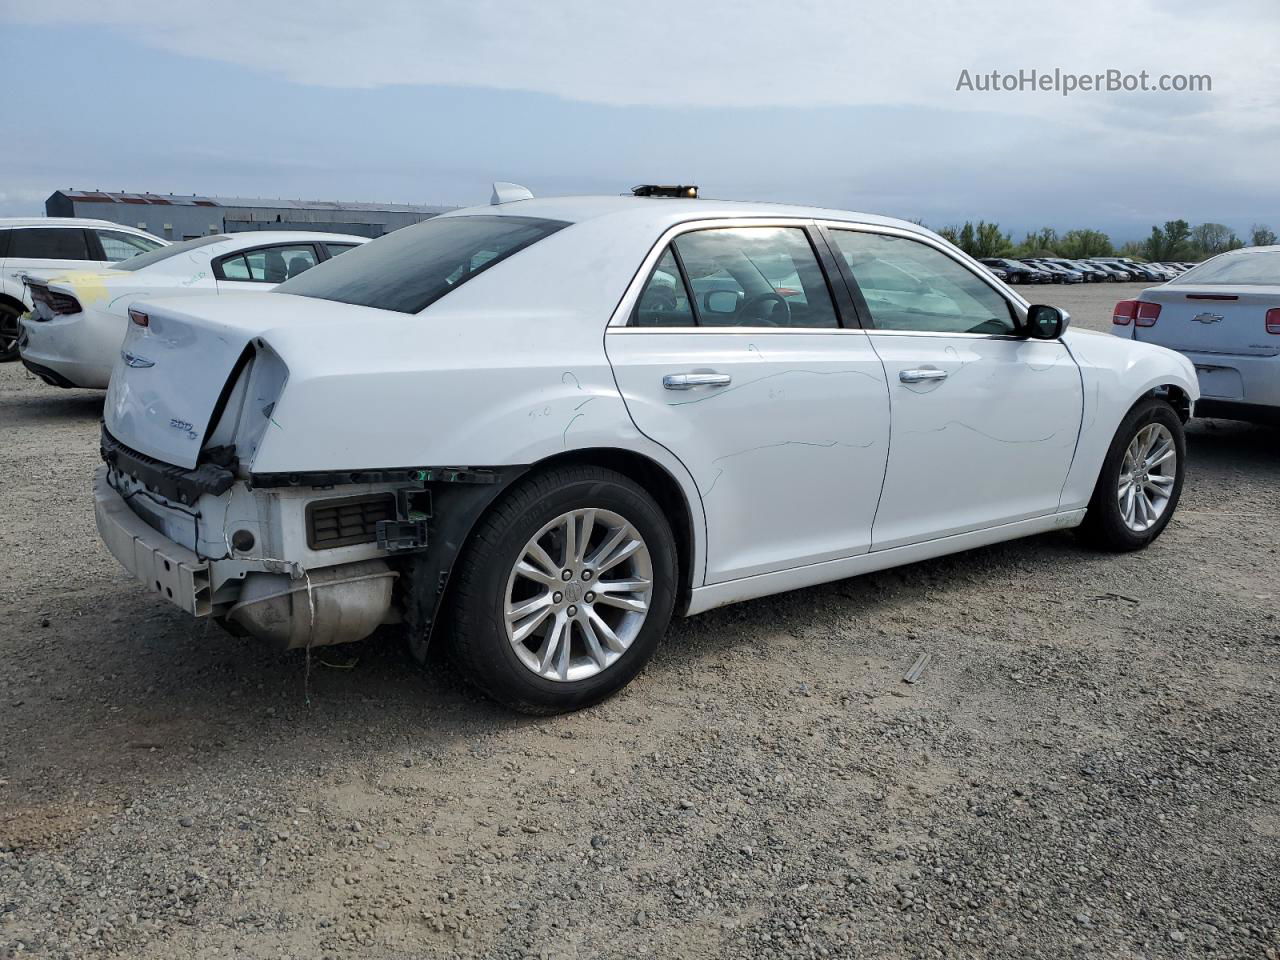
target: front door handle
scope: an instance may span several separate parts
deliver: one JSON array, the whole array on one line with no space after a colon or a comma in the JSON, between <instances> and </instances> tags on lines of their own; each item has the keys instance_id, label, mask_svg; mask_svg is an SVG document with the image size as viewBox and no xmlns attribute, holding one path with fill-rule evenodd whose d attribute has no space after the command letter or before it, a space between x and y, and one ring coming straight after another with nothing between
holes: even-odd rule
<instances>
[{"instance_id":1,"label":"front door handle","mask_svg":"<svg viewBox=\"0 0 1280 960\"><path fill-rule=\"evenodd\" d=\"M665 389L672 390L686 390L702 386L715 387L726 386L731 383L731 375L711 372L712 373L699 373L669 374L664 376L662 381Z\"/></svg>"},{"instance_id":2,"label":"front door handle","mask_svg":"<svg viewBox=\"0 0 1280 960\"><path fill-rule=\"evenodd\" d=\"M948 371L932 368L921 368L919 369L909 369L900 371L899 378L902 383L917 383L931 381L941 381L948 377Z\"/></svg>"}]
</instances>

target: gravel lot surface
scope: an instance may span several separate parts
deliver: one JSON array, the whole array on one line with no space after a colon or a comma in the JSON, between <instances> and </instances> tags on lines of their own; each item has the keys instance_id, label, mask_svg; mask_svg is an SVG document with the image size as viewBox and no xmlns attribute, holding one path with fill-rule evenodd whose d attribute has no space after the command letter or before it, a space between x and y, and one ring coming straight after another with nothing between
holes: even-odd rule
<instances>
[{"instance_id":1,"label":"gravel lot surface","mask_svg":"<svg viewBox=\"0 0 1280 960\"><path fill-rule=\"evenodd\" d=\"M1280 952L1280 556L1280 432L1205 420L1191 427L1188 487L1166 535L1144 554L1109 557L1081 550L1069 534L1048 535L716 611L675 625L655 662L621 697L576 715L537 721L511 715L470 693L444 661L423 672L392 642L280 655L192 620L128 580L95 537L90 497L101 394L50 389L7 363L0 381L0 956L254 957L1268 957ZM1027 289L1072 311L1076 323L1105 330L1113 302L1138 286ZM922 652L932 654L921 683L907 686L901 675Z\"/></svg>"}]
</instances>

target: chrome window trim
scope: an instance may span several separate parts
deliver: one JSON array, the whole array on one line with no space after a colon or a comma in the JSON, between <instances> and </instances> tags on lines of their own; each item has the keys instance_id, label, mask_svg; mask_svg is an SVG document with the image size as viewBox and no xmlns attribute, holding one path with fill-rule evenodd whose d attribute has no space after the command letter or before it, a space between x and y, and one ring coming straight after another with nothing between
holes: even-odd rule
<instances>
[{"instance_id":1,"label":"chrome window trim","mask_svg":"<svg viewBox=\"0 0 1280 960\"><path fill-rule=\"evenodd\" d=\"M837 327L833 328L744 326L705 327L699 326L629 327L630 316L646 282L663 251L680 235L697 230L740 227L816 227L823 231L842 230L892 236L916 241L931 247L974 275L1008 303L1020 321L1025 322L1030 303L985 270L975 259L948 247L945 242L923 233L893 226L825 218L781 217L736 217L684 221L665 230L646 255L611 316L606 329L609 334L625 333L632 335L677 333L706 335L724 333L756 335L803 334L855 334L884 336L949 337L983 340L1023 341L1029 338L1013 334L988 334L961 332L886 330L875 328ZM839 250L832 250L832 256L840 256ZM831 280L845 282L842 276Z\"/></svg>"},{"instance_id":2,"label":"chrome window trim","mask_svg":"<svg viewBox=\"0 0 1280 960\"><path fill-rule=\"evenodd\" d=\"M751 326L683 326L661 327L635 327L627 325L610 326L605 329L610 334L635 335L656 334L703 335L728 334L740 334L775 336L780 335L846 335L855 334L864 336L876 332L858 328L830 327L773 327Z\"/></svg>"}]
</instances>

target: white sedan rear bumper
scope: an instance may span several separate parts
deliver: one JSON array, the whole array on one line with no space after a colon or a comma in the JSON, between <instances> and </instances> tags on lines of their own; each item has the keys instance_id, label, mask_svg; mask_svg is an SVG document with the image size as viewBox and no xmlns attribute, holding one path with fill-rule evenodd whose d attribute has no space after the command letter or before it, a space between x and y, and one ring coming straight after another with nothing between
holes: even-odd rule
<instances>
[{"instance_id":1,"label":"white sedan rear bumper","mask_svg":"<svg viewBox=\"0 0 1280 960\"><path fill-rule=\"evenodd\" d=\"M108 386L115 359L119 351L119 343L109 344L83 313L40 322L27 316L20 319L19 348L21 357L30 366L50 371L77 387L104 389Z\"/></svg>"}]
</instances>

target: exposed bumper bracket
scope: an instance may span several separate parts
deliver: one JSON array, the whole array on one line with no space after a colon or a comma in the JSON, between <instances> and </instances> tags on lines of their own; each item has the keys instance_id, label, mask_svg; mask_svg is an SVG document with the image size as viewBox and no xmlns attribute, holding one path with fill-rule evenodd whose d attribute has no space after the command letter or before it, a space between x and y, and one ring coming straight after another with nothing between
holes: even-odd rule
<instances>
[{"instance_id":1,"label":"exposed bumper bracket","mask_svg":"<svg viewBox=\"0 0 1280 960\"><path fill-rule=\"evenodd\" d=\"M108 482L106 468L98 468L94 483L95 516L100 536L110 551L126 570L153 590L196 617L208 616L212 611L209 565L192 551L171 541L149 526L131 510L123 498Z\"/></svg>"},{"instance_id":2,"label":"exposed bumper bracket","mask_svg":"<svg viewBox=\"0 0 1280 960\"><path fill-rule=\"evenodd\" d=\"M231 470L213 463L204 463L191 470L165 463L133 450L114 438L104 426L101 432L101 457L107 464L141 482L150 489L171 500L176 500L184 504L194 504L202 494L220 495L231 487L236 477Z\"/></svg>"}]
</instances>

